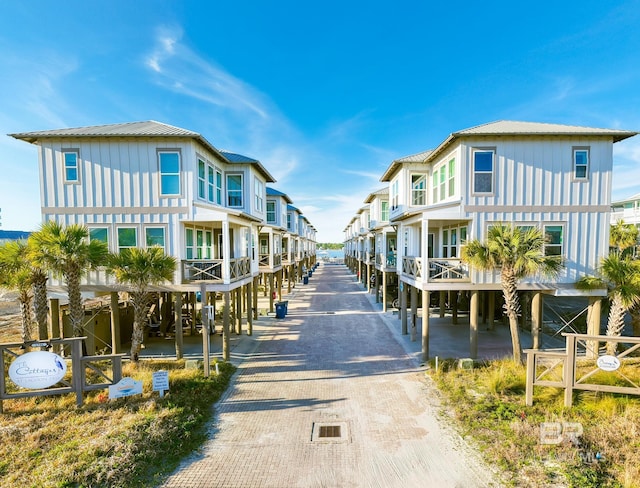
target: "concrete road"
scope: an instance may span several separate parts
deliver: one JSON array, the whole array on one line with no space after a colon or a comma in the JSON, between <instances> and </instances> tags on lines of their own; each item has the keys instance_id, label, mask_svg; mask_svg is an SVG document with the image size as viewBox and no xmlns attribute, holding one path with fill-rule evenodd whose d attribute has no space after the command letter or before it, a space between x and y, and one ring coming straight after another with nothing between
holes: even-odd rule
<instances>
[{"instance_id":1,"label":"concrete road","mask_svg":"<svg viewBox=\"0 0 640 488\"><path fill-rule=\"evenodd\" d=\"M289 298L288 315L282 320L271 319L254 344L253 349L240 364L231 386L216 406L215 418L210 427L210 440L166 481L165 487L285 488L328 487L439 487L473 487L500 486L497 476L443 419L435 390L406 349L400 345L367 294L342 265L319 267L307 284L298 286Z\"/></svg>"}]
</instances>

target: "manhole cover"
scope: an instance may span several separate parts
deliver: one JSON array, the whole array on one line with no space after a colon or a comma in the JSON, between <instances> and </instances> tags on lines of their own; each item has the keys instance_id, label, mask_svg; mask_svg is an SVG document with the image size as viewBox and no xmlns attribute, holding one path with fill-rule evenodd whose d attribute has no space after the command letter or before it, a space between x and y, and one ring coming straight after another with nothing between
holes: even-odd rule
<instances>
[{"instance_id":1,"label":"manhole cover","mask_svg":"<svg viewBox=\"0 0 640 488\"><path fill-rule=\"evenodd\" d=\"M349 440L348 435L347 422L314 422L312 430L312 436L311 440L314 442L344 442Z\"/></svg>"}]
</instances>

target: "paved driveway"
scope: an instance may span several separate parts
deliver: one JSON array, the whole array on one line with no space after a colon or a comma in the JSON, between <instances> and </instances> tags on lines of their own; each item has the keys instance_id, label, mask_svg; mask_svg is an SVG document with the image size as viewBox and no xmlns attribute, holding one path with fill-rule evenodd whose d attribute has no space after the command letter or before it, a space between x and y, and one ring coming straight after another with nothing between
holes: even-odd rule
<instances>
[{"instance_id":1,"label":"paved driveway","mask_svg":"<svg viewBox=\"0 0 640 488\"><path fill-rule=\"evenodd\" d=\"M318 268L307 285L299 285L290 297L287 318L275 321L262 333L255 350L240 366L232 385L217 405L209 441L167 480L165 487L287 488L320 487L465 487L498 486L495 476L460 438L440 420L436 394L414 361L398 343L378 312L345 267L328 265Z\"/></svg>"}]
</instances>

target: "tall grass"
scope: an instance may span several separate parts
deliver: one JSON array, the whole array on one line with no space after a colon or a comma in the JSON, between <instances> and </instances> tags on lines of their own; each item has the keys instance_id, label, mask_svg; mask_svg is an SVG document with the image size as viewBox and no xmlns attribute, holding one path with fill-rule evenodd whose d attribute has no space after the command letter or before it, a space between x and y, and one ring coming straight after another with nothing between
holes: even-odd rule
<instances>
[{"instance_id":1,"label":"tall grass","mask_svg":"<svg viewBox=\"0 0 640 488\"><path fill-rule=\"evenodd\" d=\"M640 397L588 392L574 392L574 406L570 409L565 408L563 402L563 390L556 388L535 388L534 406L526 406L524 400L526 373L525 367L507 359L480 364L472 370L457 369L454 362L445 362L438 372L433 371L429 373L444 394L449 411L458 421L462 434L473 438L489 461L502 467L509 478L509 484L518 487L563 486L586 488L593 487L640 487ZM560 444L545 444L541 442L541 429L544 422L575 423L582 425L583 433L578 437L565 436ZM631 362L624 367L624 374L638 384L640 380L640 366ZM614 382L610 375L606 382Z\"/></svg>"},{"instance_id":2,"label":"tall grass","mask_svg":"<svg viewBox=\"0 0 640 488\"><path fill-rule=\"evenodd\" d=\"M183 457L199 446L206 437L205 424L212 416L212 406L226 388L235 368L229 363L219 363L220 374L205 379L201 370L184 369L184 361L141 361L138 367L125 366L124 375L143 381L144 391L142 395L109 401L105 391L93 392L86 397L85 404L80 408L76 408L74 395L4 401L5 414L0 414L0 443L2 450L0 465L0 487L133 487L152 486L175 468ZM163 398L151 390L153 370L169 370L170 392Z\"/></svg>"}]
</instances>

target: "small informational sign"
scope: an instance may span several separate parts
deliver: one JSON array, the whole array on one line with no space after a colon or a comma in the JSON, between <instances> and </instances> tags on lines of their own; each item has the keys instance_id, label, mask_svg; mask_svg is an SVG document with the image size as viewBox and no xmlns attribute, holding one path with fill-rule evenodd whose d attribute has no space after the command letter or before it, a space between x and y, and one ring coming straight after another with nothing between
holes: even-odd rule
<instances>
[{"instance_id":1,"label":"small informational sign","mask_svg":"<svg viewBox=\"0 0 640 488\"><path fill-rule=\"evenodd\" d=\"M137 394L142 394L143 386L142 381L137 381L129 377L125 377L119 382L109 387L109 399L114 399L131 396Z\"/></svg>"},{"instance_id":2,"label":"small informational sign","mask_svg":"<svg viewBox=\"0 0 640 488\"><path fill-rule=\"evenodd\" d=\"M153 372L152 377L153 388L152 386L153 391L160 391L160 397L164 397L164 392L169 390L169 376L168 371L164 370Z\"/></svg>"},{"instance_id":3,"label":"small informational sign","mask_svg":"<svg viewBox=\"0 0 640 488\"><path fill-rule=\"evenodd\" d=\"M605 355L598 357L596 364L601 370L609 372L615 371L619 368L621 364L619 359L612 355Z\"/></svg>"},{"instance_id":4,"label":"small informational sign","mask_svg":"<svg viewBox=\"0 0 640 488\"><path fill-rule=\"evenodd\" d=\"M29 389L43 389L54 385L64 378L67 371L67 366L65 361L59 355L46 351L32 351L24 354L15 359L11 364L9 370L9 378L19 387Z\"/></svg>"}]
</instances>

